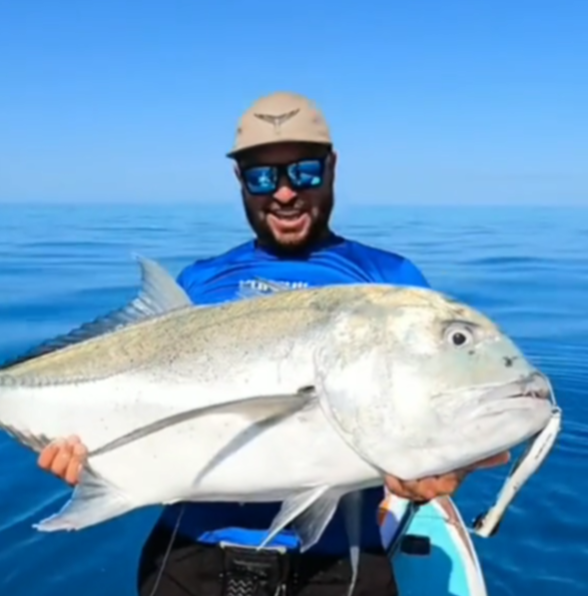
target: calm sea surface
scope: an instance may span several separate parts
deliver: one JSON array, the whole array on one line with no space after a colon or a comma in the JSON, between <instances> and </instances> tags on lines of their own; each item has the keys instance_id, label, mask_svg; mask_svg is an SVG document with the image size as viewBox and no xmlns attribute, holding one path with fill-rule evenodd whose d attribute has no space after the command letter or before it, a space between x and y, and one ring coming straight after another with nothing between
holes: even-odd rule
<instances>
[{"instance_id":1,"label":"calm sea surface","mask_svg":"<svg viewBox=\"0 0 588 596\"><path fill-rule=\"evenodd\" d=\"M530 358L551 375L564 411L564 430L553 454L516 500L496 537L476 542L492 596L528 593L537 596L585 596L588 590L588 515L585 503L588 487L588 210L477 208L384 208L342 209L334 219L338 232L411 257L423 270L433 285L486 311L518 341ZM141 207L28 207L0 206L0 358L10 356L118 306L134 296L139 271L130 254L134 251L158 260L174 274L192 260L222 251L250 236L238 206L193 206ZM15 596L56 596L65 594L134 596L135 572L140 548L160 509L142 511L80 533L44 535L33 531L30 525L59 509L70 492L61 482L36 469L34 455L2 434L0 440L0 594ZM468 521L492 498L507 468L471 476L455 499Z\"/></svg>"}]
</instances>

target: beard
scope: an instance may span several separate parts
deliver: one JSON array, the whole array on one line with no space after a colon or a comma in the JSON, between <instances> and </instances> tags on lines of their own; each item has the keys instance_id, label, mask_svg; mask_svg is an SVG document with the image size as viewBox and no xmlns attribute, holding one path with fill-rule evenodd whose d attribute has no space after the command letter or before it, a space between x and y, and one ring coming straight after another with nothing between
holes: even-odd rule
<instances>
[{"instance_id":1,"label":"beard","mask_svg":"<svg viewBox=\"0 0 588 596\"><path fill-rule=\"evenodd\" d=\"M287 207L280 207L281 209L295 210L308 216L310 221L301 234L278 234L268 221L268 216L274 212L279 211L277 201L271 198L250 197L242 190L242 198L246 217L260 244L274 252L289 255L303 254L310 251L316 243L329 233L329 223L334 203L333 193L326 194L311 203L300 198Z\"/></svg>"}]
</instances>

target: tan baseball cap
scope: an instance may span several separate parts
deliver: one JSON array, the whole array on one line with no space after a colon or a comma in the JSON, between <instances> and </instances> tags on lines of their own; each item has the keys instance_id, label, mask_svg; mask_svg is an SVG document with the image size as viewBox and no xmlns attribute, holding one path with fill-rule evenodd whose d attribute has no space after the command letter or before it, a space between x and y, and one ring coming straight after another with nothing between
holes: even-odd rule
<instances>
[{"instance_id":1,"label":"tan baseball cap","mask_svg":"<svg viewBox=\"0 0 588 596\"><path fill-rule=\"evenodd\" d=\"M285 142L309 142L332 145L329 128L323 115L314 102L303 96L295 93L279 92L260 98L240 118L233 147L227 156L232 158L241 151L262 145Z\"/></svg>"}]
</instances>

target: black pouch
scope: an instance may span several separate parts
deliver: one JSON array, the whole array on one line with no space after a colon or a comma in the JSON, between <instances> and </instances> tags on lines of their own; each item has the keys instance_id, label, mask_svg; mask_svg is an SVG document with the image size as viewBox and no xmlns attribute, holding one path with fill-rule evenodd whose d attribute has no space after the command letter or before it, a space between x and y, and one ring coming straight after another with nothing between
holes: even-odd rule
<instances>
[{"instance_id":1,"label":"black pouch","mask_svg":"<svg viewBox=\"0 0 588 596\"><path fill-rule=\"evenodd\" d=\"M138 577L138 592L140 596L152 596L155 587L155 596L346 596L352 574L348 556L326 556L268 547L258 551L255 547L246 547L229 544L204 544L179 536L174 540L169 553L171 534L167 528L155 528L142 552ZM359 573L353 596L398 596L389 559L383 550L376 552L362 552L360 556Z\"/></svg>"},{"instance_id":2,"label":"black pouch","mask_svg":"<svg viewBox=\"0 0 588 596\"><path fill-rule=\"evenodd\" d=\"M260 550L225 543L221 543L220 547L223 554L222 589L221 596L292 596L297 580L297 574L298 553L280 548L265 548Z\"/></svg>"}]
</instances>

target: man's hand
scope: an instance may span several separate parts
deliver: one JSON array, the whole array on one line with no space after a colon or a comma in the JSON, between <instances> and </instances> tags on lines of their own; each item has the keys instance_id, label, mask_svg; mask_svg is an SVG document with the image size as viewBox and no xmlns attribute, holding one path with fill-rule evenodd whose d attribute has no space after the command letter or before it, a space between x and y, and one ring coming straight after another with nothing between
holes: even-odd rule
<instances>
[{"instance_id":1,"label":"man's hand","mask_svg":"<svg viewBox=\"0 0 588 596\"><path fill-rule=\"evenodd\" d=\"M86 448L77 436L73 436L66 439L62 439L55 441L47 446L40 454L37 463L43 469L53 474L73 486L78 483L80 473L88 452Z\"/></svg>"},{"instance_id":2,"label":"man's hand","mask_svg":"<svg viewBox=\"0 0 588 596\"><path fill-rule=\"evenodd\" d=\"M386 485L389 491L396 496L416 502L426 502L440 496L451 495L457 490L467 475L473 471L479 469L484 469L503 465L509 462L510 458L510 454L507 452L487 459L458 471L440 476L436 476L413 481L403 481L397 478L390 476L386 477Z\"/></svg>"}]
</instances>

